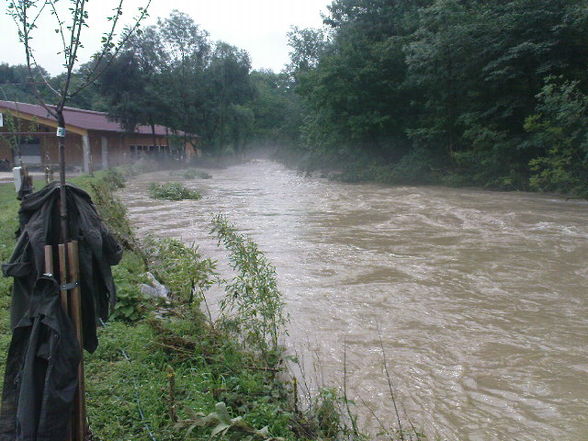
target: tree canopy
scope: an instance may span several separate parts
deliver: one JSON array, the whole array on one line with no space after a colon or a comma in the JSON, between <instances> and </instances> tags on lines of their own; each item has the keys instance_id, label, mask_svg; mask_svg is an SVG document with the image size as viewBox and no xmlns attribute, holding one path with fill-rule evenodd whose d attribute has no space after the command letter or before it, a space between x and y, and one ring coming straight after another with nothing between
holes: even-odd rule
<instances>
[{"instance_id":1,"label":"tree canopy","mask_svg":"<svg viewBox=\"0 0 588 441\"><path fill-rule=\"evenodd\" d=\"M343 179L356 180L369 179L392 183L428 183L483 186L488 188L554 191L588 195L588 160L582 128L588 126L586 111L588 88L588 0L334 0L329 6L321 29L292 28L288 34L291 61L283 72L252 71L248 52L224 42L216 41L189 16L177 10L128 40L96 88L90 88L74 98L71 104L107 111L130 130L138 124L163 124L174 130L201 135L201 148L212 153L239 152L256 145L287 146L322 165L327 160L346 167ZM16 99L28 100L27 85L19 85L23 67L1 65L0 86Z\"/></svg>"},{"instance_id":2,"label":"tree canopy","mask_svg":"<svg viewBox=\"0 0 588 441\"><path fill-rule=\"evenodd\" d=\"M334 0L324 21L329 38L317 56L303 43L310 30L294 30L298 34L290 40L294 51L293 75L297 80L297 90L304 99L309 112L303 132L311 150L336 154L351 162L371 157L376 161L386 160L389 165L388 179L393 182L438 182L471 184L508 189L538 189L545 180L536 178L539 165L556 161L553 146L544 142L554 120L545 114L546 96L558 95L561 112L573 81L575 105L579 105L588 85L587 4L585 0L410 0ZM577 180L586 175L586 157L583 166L572 167ZM570 149L582 150L577 138ZM541 188L566 190L556 185ZM360 172L365 173L365 160L362 164ZM526 123L529 118L538 124ZM551 113L559 111L550 106Z\"/></svg>"}]
</instances>

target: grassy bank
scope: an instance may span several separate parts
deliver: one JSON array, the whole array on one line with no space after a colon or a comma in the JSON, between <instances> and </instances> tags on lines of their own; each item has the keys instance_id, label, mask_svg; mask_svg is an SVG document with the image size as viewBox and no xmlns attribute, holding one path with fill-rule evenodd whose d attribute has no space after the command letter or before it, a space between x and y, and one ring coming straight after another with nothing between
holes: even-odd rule
<instances>
[{"instance_id":1,"label":"grassy bank","mask_svg":"<svg viewBox=\"0 0 588 441\"><path fill-rule=\"evenodd\" d=\"M552 194L565 198L580 199L588 199L588 191L578 186L567 188L543 187L531 184L528 176L521 176L514 174L510 176L493 177L473 174L468 170L456 164L449 166L438 158L418 154L408 155L397 161L392 161L388 158L378 158L366 153L330 152L314 152L293 149L295 150L277 150L270 155L271 158L301 172L315 175L346 183L375 183L393 186L403 185L418 186L432 185L459 188L475 188L492 191L523 191Z\"/></svg>"},{"instance_id":2,"label":"grassy bank","mask_svg":"<svg viewBox=\"0 0 588 441\"><path fill-rule=\"evenodd\" d=\"M311 412L298 409L291 384L282 374L283 366L274 334L275 328L260 329L272 321L276 311L265 311L270 315L258 317L259 328L252 327L255 317L238 314L225 321L210 322L201 311L202 293L216 280L214 263L177 241L152 239L148 244L140 243L135 237L126 217L125 209L112 192L125 183L120 173L100 172L93 177L82 177L72 180L90 193L104 219L126 248L123 260L114 270L119 302L108 324L99 330L100 348L93 354L85 354L88 418L95 441L209 439L211 435L233 439L332 439L345 432L333 398L317 400ZM225 235L228 246L232 247L236 271L248 271L247 277L264 276L266 281L254 286L260 292L271 286L272 269L257 248L222 219L217 219L217 228ZM12 185L4 184L0 186L0 260L7 261L14 244L18 205ZM10 338L9 313L11 279L0 278L0 345L2 370ZM142 294L138 285L148 281L147 270L151 272L171 290L169 301L157 301ZM253 303L245 296L248 286L235 283L225 285L227 291L243 290L240 299L247 306ZM282 304L276 300L274 307L280 309Z\"/></svg>"}]
</instances>

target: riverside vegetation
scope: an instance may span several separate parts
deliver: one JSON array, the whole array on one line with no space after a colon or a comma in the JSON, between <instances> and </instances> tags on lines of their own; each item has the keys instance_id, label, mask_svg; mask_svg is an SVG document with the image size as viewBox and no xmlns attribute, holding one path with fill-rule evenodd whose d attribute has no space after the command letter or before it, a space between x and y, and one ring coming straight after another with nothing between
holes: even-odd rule
<instances>
[{"instance_id":1,"label":"riverside vegetation","mask_svg":"<svg viewBox=\"0 0 588 441\"><path fill-rule=\"evenodd\" d=\"M149 196L155 199L161 199L175 201L184 200L186 199L197 200L201 199L201 194L197 191L188 189L180 183L174 182L162 183L164 184L156 183L151 183L148 188Z\"/></svg>"},{"instance_id":2,"label":"riverside vegetation","mask_svg":"<svg viewBox=\"0 0 588 441\"><path fill-rule=\"evenodd\" d=\"M297 158L304 169L331 168L342 172L337 179L352 182L371 180L391 184L437 184L511 190L559 192L588 198L588 32L588 0L332 0L324 14L322 28L290 29L290 62L281 73L252 70L248 52L223 42L215 42L189 15L176 11L131 38L99 82L74 98L71 105L105 111L130 131L138 124L162 124L173 130L200 135L198 146L206 155L224 155L266 146ZM24 66L0 65L0 82L9 99L34 102ZM91 62L75 73L80 79L93 66ZM186 140L177 138L174 146L184 147ZM59 82L59 75L48 82Z\"/></svg>"},{"instance_id":3,"label":"riverside vegetation","mask_svg":"<svg viewBox=\"0 0 588 441\"><path fill-rule=\"evenodd\" d=\"M287 319L276 283L274 267L252 241L240 233L222 216L214 217L213 229L219 240L226 248L236 275L232 281L220 280L215 270L215 262L202 256L196 247L189 247L176 240L152 238L142 241L136 237L127 219L125 208L113 192L124 185L125 175L136 173L140 170L130 168L124 171L108 171L72 179L74 183L89 191L102 217L126 248L123 259L113 272L118 291L118 302L109 321L100 331L100 344L95 354L85 354L88 417L94 440L151 440L166 441L190 439L301 440L368 439L347 423L342 411L349 403L333 390L323 389L303 410L298 401L294 384L287 375L280 341ZM18 205L12 184L1 184L0 191L0 260L7 261L14 245ZM11 337L9 314L11 279L0 278L0 351L5 354ZM201 311L207 289L216 283L223 284L227 294L223 302L221 318L214 320ZM148 270L170 290L169 301L157 301L141 293L140 283L148 283ZM419 435L390 431L388 439L417 439Z\"/></svg>"}]
</instances>

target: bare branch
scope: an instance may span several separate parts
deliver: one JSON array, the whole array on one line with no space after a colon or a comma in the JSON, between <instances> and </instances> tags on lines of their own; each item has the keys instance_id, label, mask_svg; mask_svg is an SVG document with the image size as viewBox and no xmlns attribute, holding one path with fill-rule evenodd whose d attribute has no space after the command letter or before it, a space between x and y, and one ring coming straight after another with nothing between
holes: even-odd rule
<instances>
[{"instance_id":1,"label":"bare branch","mask_svg":"<svg viewBox=\"0 0 588 441\"><path fill-rule=\"evenodd\" d=\"M31 57L35 67L36 67L37 75L41 77L42 81L41 85L42 84L43 84L52 92L57 96L59 97L61 96L59 92L51 85L43 74L41 68L41 67L37 62L34 56L34 54L31 50ZM30 79L34 80L34 77Z\"/></svg>"},{"instance_id":2,"label":"bare branch","mask_svg":"<svg viewBox=\"0 0 588 441\"><path fill-rule=\"evenodd\" d=\"M41 7L40 7L38 12L34 19L30 22L29 28L33 30L36 26L36 22L40 16L47 5L47 1L45 1Z\"/></svg>"},{"instance_id":3,"label":"bare branch","mask_svg":"<svg viewBox=\"0 0 588 441\"><path fill-rule=\"evenodd\" d=\"M347 414L350 420L352 426L353 432L355 436L359 436L359 431L356 423L356 419L352 413L349 404L349 400L347 392L347 343L345 340L344 345L344 353L343 366L344 370L343 381L343 398Z\"/></svg>"},{"instance_id":4,"label":"bare branch","mask_svg":"<svg viewBox=\"0 0 588 441\"><path fill-rule=\"evenodd\" d=\"M52 9L52 13L56 18L58 25L57 31L58 29L62 42L63 50L62 52L64 56L64 65L67 64L67 57L66 53L67 49L67 45L63 28L64 23L61 19L55 4L55 0L47 0Z\"/></svg>"},{"instance_id":5,"label":"bare branch","mask_svg":"<svg viewBox=\"0 0 588 441\"><path fill-rule=\"evenodd\" d=\"M376 421L380 427L381 433L391 437L389 431L386 427L383 422L378 416L370 405L366 402L364 398L360 396L359 398L362 403L362 404L370 413Z\"/></svg>"},{"instance_id":6,"label":"bare branch","mask_svg":"<svg viewBox=\"0 0 588 441\"><path fill-rule=\"evenodd\" d=\"M111 28L109 32L104 34L103 41L103 47L101 52L96 61L95 66L99 66L106 53L109 53L112 46L112 41L115 35L115 31L120 17L122 14L122 5L125 0L120 0L118 6L113 9L114 13L112 20L112 24Z\"/></svg>"},{"instance_id":7,"label":"bare branch","mask_svg":"<svg viewBox=\"0 0 588 441\"><path fill-rule=\"evenodd\" d=\"M32 50L30 44L30 35L29 35L31 28L27 25L28 11L28 2L21 2L21 9L19 18L21 20L22 28L22 34L21 38L23 42L25 50L26 62L27 69L31 82L34 81L33 71ZM32 90L35 98L44 109L52 116L57 119L57 113L46 104L41 95L36 85L33 85Z\"/></svg>"}]
</instances>

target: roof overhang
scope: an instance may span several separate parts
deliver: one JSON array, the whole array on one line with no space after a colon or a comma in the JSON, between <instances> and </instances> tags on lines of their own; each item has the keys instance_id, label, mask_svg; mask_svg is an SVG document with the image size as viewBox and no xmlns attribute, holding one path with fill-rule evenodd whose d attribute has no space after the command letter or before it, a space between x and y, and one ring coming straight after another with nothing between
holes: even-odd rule
<instances>
[{"instance_id":1,"label":"roof overhang","mask_svg":"<svg viewBox=\"0 0 588 441\"><path fill-rule=\"evenodd\" d=\"M0 107L0 112L5 112L17 118L22 119L28 121L35 122L43 125L57 129L57 121L52 119L41 117L16 110L1 106ZM66 124L66 131L82 136L88 136L88 130Z\"/></svg>"}]
</instances>

